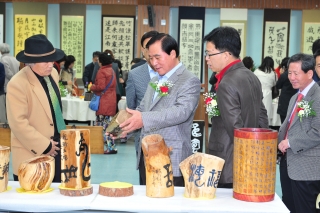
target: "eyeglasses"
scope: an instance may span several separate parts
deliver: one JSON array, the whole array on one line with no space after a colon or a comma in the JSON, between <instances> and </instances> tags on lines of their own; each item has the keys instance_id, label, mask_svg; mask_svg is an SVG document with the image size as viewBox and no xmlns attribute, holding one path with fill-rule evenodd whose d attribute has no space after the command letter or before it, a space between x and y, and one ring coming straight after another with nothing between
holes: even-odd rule
<instances>
[{"instance_id":1,"label":"eyeglasses","mask_svg":"<svg viewBox=\"0 0 320 213\"><path fill-rule=\"evenodd\" d=\"M208 57L220 54L224 53L225 51L221 52L215 53L214 54L210 54L207 52L204 53L206 58L207 57Z\"/></svg>"}]
</instances>

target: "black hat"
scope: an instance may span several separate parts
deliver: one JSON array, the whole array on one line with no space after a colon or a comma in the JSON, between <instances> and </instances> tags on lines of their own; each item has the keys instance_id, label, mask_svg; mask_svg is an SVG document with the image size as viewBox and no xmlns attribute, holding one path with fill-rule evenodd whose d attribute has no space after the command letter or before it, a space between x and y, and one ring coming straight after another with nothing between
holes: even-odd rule
<instances>
[{"instance_id":1,"label":"black hat","mask_svg":"<svg viewBox=\"0 0 320 213\"><path fill-rule=\"evenodd\" d=\"M37 34L39 35L34 35L26 39L24 44L25 48L24 50L20 52L16 55L16 59L21 62L26 63L30 63L49 62L53 62L58 60L64 57L65 53L62 50L54 48L52 44L47 38L46 36L42 34Z\"/></svg>"}]
</instances>

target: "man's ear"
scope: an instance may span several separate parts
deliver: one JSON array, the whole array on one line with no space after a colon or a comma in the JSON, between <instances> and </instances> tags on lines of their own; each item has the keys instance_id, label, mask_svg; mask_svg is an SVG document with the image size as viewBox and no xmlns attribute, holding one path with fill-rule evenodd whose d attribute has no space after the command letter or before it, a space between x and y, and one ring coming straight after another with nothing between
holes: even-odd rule
<instances>
[{"instance_id":1,"label":"man's ear","mask_svg":"<svg viewBox=\"0 0 320 213\"><path fill-rule=\"evenodd\" d=\"M176 58L176 51L175 50L171 50L170 55L172 58Z\"/></svg>"}]
</instances>

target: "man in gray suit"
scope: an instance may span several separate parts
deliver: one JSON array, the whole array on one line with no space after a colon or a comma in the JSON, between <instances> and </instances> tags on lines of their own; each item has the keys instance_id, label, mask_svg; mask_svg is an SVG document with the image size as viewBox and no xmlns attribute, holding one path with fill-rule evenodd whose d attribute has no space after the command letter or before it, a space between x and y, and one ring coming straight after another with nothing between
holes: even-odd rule
<instances>
[{"instance_id":1,"label":"man in gray suit","mask_svg":"<svg viewBox=\"0 0 320 213\"><path fill-rule=\"evenodd\" d=\"M154 36L160 34L156 31L150 31L146 33L141 37L141 50L147 62L137 67L130 71L129 70L128 79L126 83L126 96L127 108L135 110L140 104L140 103L144 96L147 89L149 83L152 78L158 75L150 65L148 62L149 61L148 52L146 46L150 39ZM139 144L140 138L141 129L139 129L134 132L135 142L135 147L137 155L138 155ZM139 170L140 177L146 174L140 174L145 170ZM144 181L140 178L140 185Z\"/></svg>"},{"instance_id":2,"label":"man in gray suit","mask_svg":"<svg viewBox=\"0 0 320 213\"><path fill-rule=\"evenodd\" d=\"M233 188L233 151L234 129L247 127L256 128L268 128L268 123L267 112L262 102L263 96L260 81L251 71L246 68L239 58L241 47L241 42L239 34L234 28L228 27L219 27L212 30L209 34L204 37L206 44L206 60L209 67L212 71L216 73L217 82L215 86L218 106L221 115L212 117L212 125L209 143L209 153L216 156L223 158L225 162L219 182L218 187L223 188Z\"/></svg>"},{"instance_id":3,"label":"man in gray suit","mask_svg":"<svg viewBox=\"0 0 320 213\"><path fill-rule=\"evenodd\" d=\"M178 45L174 38L167 34L161 33L150 39L147 45L150 63L158 73L160 78L154 77L151 82L159 81L161 83L169 81L173 86L169 90L167 96L162 96L149 85L144 97L136 110L126 109L133 116L120 125L124 135L129 132L142 128L141 134L141 138L147 135L154 134L160 134L164 139L168 147L172 147L173 149L170 156L172 164L173 174L173 182L175 186L184 186L184 181L179 168L179 163L192 154L192 149L190 141L191 135L191 129L194 116L199 101L201 85L199 79L182 65L178 60L179 52ZM139 143L138 153L139 169L143 169L144 165L143 160L143 156L141 153L141 143ZM143 177L145 183L146 176Z\"/></svg>"},{"instance_id":4,"label":"man in gray suit","mask_svg":"<svg viewBox=\"0 0 320 213\"><path fill-rule=\"evenodd\" d=\"M281 172L280 175L282 188L284 186L283 181L291 183L285 185L287 187L281 191L289 198L294 201L293 205L285 203L291 212L303 213L308 212L316 212L316 201L317 197L320 192L320 120L320 89L313 79L313 71L315 63L313 56L299 53L291 57L288 62L288 77L294 89L299 89L298 93L292 97L289 104L286 118L279 131L278 139L279 143L278 148L284 155L281 160L286 159L288 179L284 180ZM296 104L301 100L305 101L310 104L312 103L311 107L314 111L315 115L309 115L305 109L297 108ZM291 188L292 191L289 195L285 189Z\"/></svg>"}]
</instances>

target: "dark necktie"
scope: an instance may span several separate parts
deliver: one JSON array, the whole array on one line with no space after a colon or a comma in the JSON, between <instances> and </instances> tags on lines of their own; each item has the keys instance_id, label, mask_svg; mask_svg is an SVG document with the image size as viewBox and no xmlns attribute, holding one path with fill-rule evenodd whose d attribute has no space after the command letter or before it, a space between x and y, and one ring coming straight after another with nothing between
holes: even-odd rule
<instances>
[{"instance_id":1,"label":"dark necktie","mask_svg":"<svg viewBox=\"0 0 320 213\"><path fill-rule=\"evenodd\" d=\"M304 95L300 93L299 92L296 102L295 107L292 114L289 122L288 125L285 139L287 138L288 132L289 129L291 124L293 121L295 117L298 112L298 110L297 103L301 101L303 99Z\"/></svg>"},{"instance_id":2,"label":"dark necktie","mask_svg":"<svg viewBox=\"0 0 320 213\"><path fill-rule=\"evenodd\" d=\"M54 89L52 85L49 77L47 76L45 76L44 79L46 82L48 88L51 101L53 106L55 118L56 119L56 123L58 130L59 134L61 132L59 131L66 129L66 127L62 114L61 109L58 98Z\"/></svg>"}]
</instances>

